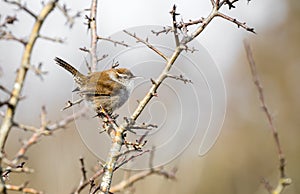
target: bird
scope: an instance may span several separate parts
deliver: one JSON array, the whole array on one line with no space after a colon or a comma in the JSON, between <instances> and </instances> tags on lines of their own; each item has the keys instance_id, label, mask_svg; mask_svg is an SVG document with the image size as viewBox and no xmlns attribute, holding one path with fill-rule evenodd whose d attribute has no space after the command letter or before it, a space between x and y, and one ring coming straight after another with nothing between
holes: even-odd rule
<instances>
[{"instance_id":1,"label":"bird","mask_svg":"<svg viewBox=\"0 0 300 194\"><path fill-rule=\"evenodd\" d=\"M113 68L106 70L97 72L93 72L88 75L84 75L71 65L67 62L58 57L54 58L55 63L60 66L66 70L73 75L73 78L77 86L73 91L78 92L81 97L92 104L93 108L98 115L103 113L103 109L108 115L112 115L114 111L118 109L128 100L133 87L134 78L136 78L130 70L126 68Z\"/></svg>"}]
</instances>

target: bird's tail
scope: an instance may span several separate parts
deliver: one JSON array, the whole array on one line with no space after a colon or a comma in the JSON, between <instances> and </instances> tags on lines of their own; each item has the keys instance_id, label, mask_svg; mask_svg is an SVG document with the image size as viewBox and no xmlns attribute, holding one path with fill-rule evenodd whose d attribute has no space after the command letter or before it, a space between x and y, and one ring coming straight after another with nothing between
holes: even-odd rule
<instances>
[{"instance_id":1,"label":"bird's tail","mask_svg":"<svg viewBox=\"0 0 300 194\"><path fill-rule=\"evenodd\" d=\"M84 77L86 77L82 74L76 69L71 65L65 61L57 57L54 59L57 64L62 67L73 75L74 77L75 82L81 85L82 82L84 82Z\"/></svg>"}]
</instances>

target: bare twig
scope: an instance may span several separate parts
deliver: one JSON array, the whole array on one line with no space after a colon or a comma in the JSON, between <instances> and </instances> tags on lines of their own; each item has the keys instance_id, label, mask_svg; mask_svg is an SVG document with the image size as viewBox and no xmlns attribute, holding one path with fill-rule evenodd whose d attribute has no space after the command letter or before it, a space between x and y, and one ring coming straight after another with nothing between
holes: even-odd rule
<instances>
[{"instance_id":1,"label":"bare twig","mask_svg":"<svg viewBox=\"0 0 300 194\"><path fill-rule=\"evenodd\" d=\"M4 40L11 40L21 43L22 45L26 45L27 43L27 41L23 39L17 37L10 32L4 31L0 31L0 41L1 39Z\"/></svg>"},{"instance_id":2,"label":"bare twig","mask_svg":"<svg viewBox=\"0 0 300 194\"><path fill-rule=\"evenodd\" d=\"M1 90L6 93L6 94L11 95L11 91L2 85L0 85L0 90Z\"/></svg>"},{"instance_id":3,"label":"bare twig","mask_svg":"<svg viewBox=\"0 0 300 194\"><path fill-rule=\"evenodd\" d=\"M4 2L14 5L18 6L19 8L19 9L23 10L30 15L35 19L37 20L38 16L30 10L27 8L25 4L23 5L19 2L21 1L8 0L4 0Z\"/></svg>"},{"instance_id":4,"label":"bare twig","mask_svg":"<svg viewBox=\"0 0 300 194\"><path fill-rule=\"evenodd\" d=\"M149 152L149 150L145 150L147 151L143 151L135 155L130 156L129 158L125 159L118 164L115 168L114 171L115 171L121 167L122 166L136 158L142 155L144 155L144 154ZM125 154L120 154L123 155Z\"/></svg>"},{"instance_id":5,"label":"bare twig","mask_svg":"<svg viewBox=\"0 0 300 194\"><path fill-rule=\"evenodd\" d=\"M238 27L238 28L241 27L248 31L254 33L255 35L256 31L255 33L254 28L248 27L245 22L241 22L236 19L232 18L231 17L219 12L218 11L217 16L218 16L223 18L231 22L235 23Z\"/></svg>"},{"instance_id":6,"label":"bare twig","mask_svg":"<svg viewBox=\"0 0 300 194\"><path fill-rule=\"evenodd\" d=\"M66 41L61 38L56 37L52 38L54 37L49 37L41 35L39 35L39 38L50 41L59 43L63 43Z\"/></svg>"},{"instance_id":7,"label":"bare twig","mask_svg":"<svg viewBox=\"0 0 300 194\"><path fill-rule=\"evenodd\" d=\"M18 186L16 185L12 185L6 184L6 189L12 191L19 191L23 193L30 194L42 194L43 192L37 190L32 188L26 187L28 184L28 182L26 182L23 184Z\"/></svg>"},{"instance_id":8,"label":"bare twig","mask_svg":"<svg viewBox=\"0 0 300 194\"><path fill-rule=\"evenodd\" d=\"M167 27L163 27L163 29L159 31L156 31L152 30L151 32L157 36L163 33L167 34L172 31L172 27L168 26Z\"/></svg>"},{"instance_id":9,"label":"bare twig","mask_svg":"<svg viewBox=\"0 0 300 194\"><path fill-rule=\"evenodd\" d=\"M287 177L285 171L286 161L280 142L279 138L278 131L273 122L273 118L272 117L269 109L266 104L264 94L263 88L259 79L259 77L257 71L256 66L249 43L246 41L244 41L244 45L247 55L248 60L250 67L253 80L254 83L257 89L259 96L259 98L263 111L265 114L272 132L276 147L278 156L279 158L279 162L280 178L276 187L274 190L264 178L263 182L267 190L272 194L279 194L283 191L285 187L291 184L291 179Z\"/></svg>"},{"instance_id":10,"label":"bare twig","mask_svg":"<svg viewBox=\"0 0 300 194\"><path fill-rule=\"evenodd\" d=\"M45 75L49 72L45 71L42 70L43 63L40 62L37 66L37 67L33 65L28 65L27 68L31 70L42 80L43 80L43 75Z\"/></svg>"},{"instance_id":11,"label":"bare twig","mask_svg":"<svg viewBox=\"0 0 300 194\"><path fill-rule=\"evenodd\" d=\"M77 13L72 16L69 14L69 10L66 5L67 4L59 5L61 4L57 4L58 9L61 11L66 18L67 20L66 24L69 24L69 27L72 28L74 24L76 18L81 16L82 11L78 11Z\"/></svg>"},{"instance_id":12,"label":"bare twig","mask_svg":"<svg viewBox=\"0 0 300 194\"><path fill-rule=\"evenodd\" d=\"M125 33L134 38L139 42L140 42L144 44L149 48L159 55L160 56L166 61L168 61L168 57L165 55L159 50L147 41L144 40L140 38L135 34L129 32L125 30L124 31Z\"/></svg>"},{"instance_id":13,"label":"bare twig","mask_svg":"<svg viewBox=\"0 0 300 194\"><path fill-rule=\"evenodd\" d=\"M171 171L167 171L162 168L153 168L153 164L154 149L152 149L150 153L149 164L150 169L149 170L145 170L135 174L127 178L116 185L113 186L110 190L111 193L114 193L122 191L128 187L141 180L153 174L157 174L158 175L163 176L168 179L175 180L176 180L175 173L176 175L177 168L173 168ZM136 156L138 156L144 154L144 152L143 152ZM132 159L130 158L127 160L129 161Z\"/></svg>"},{"instance_id":14,"label":"bare twig","mask_svg":"<svg viewBox=\"0 0 300 194\"><path fill-rule=\"evenodd\" d=\"M63 111L77 104L80 104L83 100L84 99L79 99L75 101L74 102L70 101L67 102L65 106L66 107L63 107L61 111Z\"/></svg>"},{"instance_id":15,"label":"bare twig","mask_svg":"<svg viewBox=\"0 0 300 194\"><path fill-rule=\"evenodd\" d=\"M108 54L104 54L99 58L97 58L97 62L101 61L108 57Z\"/></svg>"},{"instance_id":16,"label":"bare twig","mask_svg":"<svg viewBox=\"0 0 300 194\"><path fill-rule=\"evenodd\" d=\"M176 76L174 75L168 74L167 77L170 78L177 80L179 80L183 82L185 83L183 84L190 83L194 83L189 79L187 79L183 77L183 75Z\"/></svg>"},{"instance_id":17,"label":"bare twig","mask_svg":"<svg viewBox=\"0 0 300 194\"><path fill-rule=\"evenodd\" d=\"M87 179L85 167L84 163L84 159L82 156L80 159L81 169L83 180L84 181L88 180Z\"/></svg>"},{"instance_id":18,"label":"bare twig","mask_svg":"<svg viewBox=\"0 0 300 194\"><path fill-rule=\"evenodd\" d=\"M106 38L98 36L97 39L106 41L110 42L114 44L114 46L120 45L125 47L129 47L130 46L123 41L112 40L110 37Z\"/></svg>"}]
</instances>

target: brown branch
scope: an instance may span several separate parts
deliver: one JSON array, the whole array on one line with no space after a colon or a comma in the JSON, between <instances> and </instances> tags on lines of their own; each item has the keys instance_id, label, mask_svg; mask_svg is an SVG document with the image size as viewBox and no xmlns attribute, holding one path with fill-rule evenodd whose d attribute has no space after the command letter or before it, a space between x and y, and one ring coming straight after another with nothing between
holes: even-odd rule
<instances>
[{"instance_id":1,"label":"brown branch","mask_svg":"<svg viewBox=\"0 0 300 194\"><path fill-rule=\"evenodd\" d=\"M83 181L86 181L87 179L85 167L84 160L85 159L81 157L80 159L81 169Z\"/></svg>"},{"instance_id":2,"label":"brown branch","mask_svg":"<svg viewBox=\"0 0 300 194\"><path fill-rule=\"evenodd\" d=\"M47 121L46 116L46 112L43 108L42 110L41 117L41 125L39 128L29 127L25 128L24 130L29 130L34 132L30 138L25 142L24 143L15 156L12 162L12 164L16 165L19 161L19 160L25 156L25 154L30 147L39 141L41 137L47 135L45 136L50 135L54 132L60 129L64 129L70 123L75 119L85 114L86 110L82 109L68 116L57 122L52 124ZM19 127L23 127L23 125L19 125Z\"/></svg>"},{"instance_id":3,"label":"brown branch","mask_svg":"<svg viewBox=\"0 0 300 194\"><path fill-rule=\"evenodd\" d=\"M24 82L27 74L28 68L29 63L30 65L30 60L33 47L38 37L39 32L45 20L49 14L53 9L54 8L57 1L58 0L53 0L55 1L50 1L45 5L36 19L36 20L32 29L28 42L26 43L22 58L21 65L17 72L17 74L13 89L12 90L12 94L9 100L9 105L6 111L5 116L1 125L0 132L0 147L2 151L4 151L4 147L9 133L11 128L13 125L13 120L15 112L15 110L18 104L20 98L20 94L23 88ZM0 159L1 161L1 156Z\"/></svg>"},{"instance_id":4,"label":"brown branch","mask_svg":"<svg viewBox=\"0 0 300 194\"><path fill-rule=\"evenodd\" d=\"M265 179L263 182L266 188L270 193L275 194L279 194L283 191L285 187L291 184L291 179L287 177L285 171L286 161L280 142L279 138L278 131L273 122L273 118L272 117L269 109L266 104L263 88L259 78L255 63L251 49L250 44L246 41L244 41L244 46L247 54L247 58L249 63L250 68L254 84L256 87L259 95L259 99L264 113L267 119L269 125L272 132L276 147L278 156L279 157L279 161L280 179L279 179L277 187L274 189L270 189L271 187L267 181Z\"/></svg>"},{"instance_id":5,"label":"brown branch","mask_svg":"<svg viewBox=\"0 0 300 194\"><path fill-rule=\"evenodd\" d=\"M5 93L9 95L11 95L11 91L2 85L0 85L0 90L1 90Z\"/></svg>"},{"instance_id":6,"label":"brown branch","mask_svg":"<svg viewBox=\"0 0 300 194\"><path fill-rule=\"evenodd\" d=\"M120 45L125 47L129 47L130 46L123 41L120 41L112 40L110 37L106 38L98 36L97 38L98 40L102 40L110 42L114 44L114 46Z\"/></svg>"},{"instance_id":7,"label":"brown branch","mask_svg":"<svg viewBox=\"0 0 300 194\"><path fill-rule=\"evenodd\" d=\"M96 179L102 175L104 171L102 167L101 169L97 170L92 177L87 180L83 181L80 181L79 185L78 186L75 191L72 192L72 194L78 194L89 185L90 185L91 188L89 189L92 190L92 189L95 185L95 183L94 183ZM90 191L89 193L91 193Z\"/></svg>"},{"instance_id":8,"label":"brown branch","mask_svg":"<svg viewBox=\"0 0 300 194\"><path fill-rule=\"evenodd\" d=\"M125 33L134 38L139 42L143 43L144 44L150 49L152 50L160 56L166 61L168 61L168 57L165 55L159 50L147 41L144 40L140 38L135 34L133 34L125 30L123 30Z\"/></svg>"},{"instance_id":9,"label":"brown branch","mask_svg":"<svg viewBox=\"0 0 300 194\"><path fill-rule=\"evenodd\" d=\"M61 38L56 37L52 38L54 37L49 37L41 35L39 35L39 38L50 41L59 43L63 43L66 41Z\"/></svg>"},{"instance_id":10,"label":"brown branch","mask_svg":"<svg viewBox=\"0 0 300 194\"><path fill-rule=\"evenodd\" d=\"M186 47L185 45L192 40L197 37L216 16L218 16L218 10L222 6L214 5L212 10L208 17L204 19L201 23L201 25L197 27L195 31L188 36L184 36L182 40L180 41L180 45L176 47L173 53L170 57L167 57L163 54L147 41L145 41L138 37L134 34L124 31L126 33L134 38L139 42L141 42L166 60L165 66L158 78L152 82L152 86L149 91L141 101L140 101L138 106L131 116L130 119L134 121L138 118L146 106L149 102L155 95L157 90L162 83L168 76L169 72L177 58ZM129 123L125 121L125 122L116 129L114 138L112 140L112 145L107 157L106 162L104 168L104 173L100 185L98 193L105 194L109 193L111 185L114 169L116 165L117 161L117 157L119 154L124 143L124 138L123 134L128 127Z\"/></svg>"},{"instance_id":11,"label":"brown branch","mask_svg":"<svg viewBox=\"0 0 300 194\"><path fill-rule=\"evenodd\" d=\"M174 75L168 74L167 77L170 78L177 80L179 80L183 82L185 83L183 84L189 83L193 83L192 80L184 78L183 75L176 76Z\"/></svg>"},{"instance_id":12,"label":"brown branch","mask_svg":"<svg viewBox=\"0 0 300 194\"><path fill-rule=\"evenodd\" d=\"M180 14L176 13L176 6L174 3L172 10L171 9L170 13L172 16L172 30L174 34L175 41L177 48L180 44L179 39L179 35L177 29L178 28L177 25L176 16Z\"/></svg>"},{"instance_id":13,"label":"brown branch","mask_svg":"<svg viewBox=\"0 0 300 194\"><path fill-rule=\"evenodd\" d=\"M172 27L168 26L167 27L163 27L163 29L159 31L156 31L152 30L151 32L157 36L163 33L167 34L172 31Z\"/></svg>"},{"instance_id":14,"label":"brown branch","mask_svg":"<svg viewBox=\"0 0 300 194\"><path fill-rule=\"evenodd\" d=\"M236 19L232 18L231 17L219 12L218 11L217 16L218 16L223 18L231 22L235 23L238 27L238 28L241 27L248 31L253 33L256 34L256 31L255 33L254 28L252 28L248 26L247 26L245 22L241 22Z\"/></svg>"},{"instance_id":15,"label":"brown branch","mask_svg":"<svg viewBox=\"0 0 300 194\"><path fill-rule=\"evenodd\" d=\"M30 15L36 20L38 19L38 16L26 7L26 5L22 5L19 1L8 0L4 0L4 2L14 5L18 6L19 8L19 9L23 10Z\"/></svg>"},{"instance_id":16,"label":"brown branch","mask_svg":"<svg viewBox=\"0 0 300 194\"><path fill-rule=\"evenodd\" d=\"M122 181L116 185L113 186L110 190L111 193L116 193L121 191L135 183L151 175L155 174L163 176L166 178L174 180L176 179L175 174L176 173L170 173L162 169L152 169L144 171L138 173L134 175L133 175L127 179Z\"/></svg>"},{"instance_id":17,"label":"brown branch","mask_svg":"<svg viewBox=\"0 0 300 194\"><path fill-rule=\"evenodd\" d=\"M204 18L201 18L197 20L190 20L187 22L180 22L177 26L178 29L182 29L183 27L187 28L189 26L198 24L203 22Z\"/></svg>"},{"instance_id":18,"label":"brown branch","mask_svg":"<svg viewBox=\"0 0 300 194\"><path fill-rule=\"evenodd\" d=\"M43 75L45 75L49 72L45 71L42 70L43 63L40 62L37 66L37 67L33 65L28 65L27 68L33 71L35 74L36 75L42 80L43 80Z\"/></svg>"},{"instance_id":19,"label":"brown branch","mask_svg":"<svg viewBox=\"0 0 300 194\"><path fill-rule=\"evenodd\" d=\"M20 43L25 46L27 43L28 42L23 39L17 37L10 32L4 31L0 31L0 40L12 40Z\"/></svg>"},{"instance_id":20,"label":"brown branch","mask_svg":"<svg viewBox=\"0 0 300 194\"><path fill-rule=\"evenodd\" d=\"M70 101L67 102L65 106L66 107L63 107L61 111L63 111L77 104L80 104L83 100L84 99L79 99L75 101L74 102Z\"/></svg>"},{"instance_id":21,"label":"brown branch","mask_svg":"<svg viewBox=\"0 0 300 194\"><path fill-rule=\"evenodd\" d=\"M153 168L154 151L154 147L153 147L150 153L149 162L149 170L142 171L131 176L120 182L116 185L113 186L110 190L111 193L114 193L119 192L131 186L135 183L151 175L156 174L162 176L163 176L168 179L176 180L175 173L176 175L177 168L174 168L170 171L169 172L164 170L161 166L161 168ZM127 159L130 161L131 158ZM144 153L140 153L140 155L142 154Z\"/></svg>"},{"instance_id":22,"label":"brown branch","mask_svg":"<svg viewBox=\"0 0 300 194\"><path fill-rule=\"evenodd\" d=\"M66 24L69 24L69 27L72 28L75 22L75 18L80 17L82 12L83 11L78 11L77 13L72 16L69 14L69 10L66 6L66 4L61 5L57 3L56 7L57 5L57 7L63 14L66 18L67 20Z\"/></svg>"},{"instance_id":23,"label":"brown branch","mask_svg":"<svg viewBox=\"0 0 300 194\"><path fill-rule=\"evenodd\" d=\"M42 194L43 192L37 190L32 188L26 187L28 183L29 182L27 182L23 184L18 186L14 185L6 184L6 189L10 191L19 191L23 193L30 194Z\"/></svg>"},{"instance_id":24,"label":"brown branch","mask_svg":"<svg viewBox=\"0 0 300 194\"><path fill-rule=\"evenodd\" d=\"M126 158L119 163L114 169L115 172L117 169L118 169L122 166L136 158L142 155L144 155L144 154L149 152L151 150L145 150L147 151L143 151L135 155L133 155L128 158ZM130 153L128 152L134 151L138 151L134 149L135 150L130 150L126 152ZM119 155L124 155L128 153L122 153L122 154Z\"/></svg>"},{"instance_id":25,"label":"brown branch","mask_svg":"<svg viewBox=\"0 0 300 194\"><path fill-rule=\"evenodd\" d=\"M96 21L97 15L97 0L92 0L91 9L89 25L91 29L91 47L90 51L91 57L91 67L92 71L94 71L96 70L97 62L97 36L98 38L97 31L97 25Z\"/></svg>"}]
</instances>

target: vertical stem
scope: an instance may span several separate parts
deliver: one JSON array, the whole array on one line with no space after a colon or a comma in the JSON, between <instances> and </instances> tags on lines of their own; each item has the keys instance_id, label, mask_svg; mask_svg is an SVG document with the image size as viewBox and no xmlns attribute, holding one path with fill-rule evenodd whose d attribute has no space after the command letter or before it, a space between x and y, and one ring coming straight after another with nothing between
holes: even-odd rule
<instances>
[{"instance_id":1,"label":"vertical stem","mask_svg":"<svg viewBox=\"0 0 300 194\"><path fill-rule=\"evenodd\" d=\"M121 150L123 143L124 139L123 137L123 133L127 127L128 123L124 123L124 124L117 128L115 136L113 140L113 143L109 152L106 162L104 170L104 174L101 181L100 186L100 190L97 194L105 194L109 193L109 190L111 186L112 176L113 178L113 172L117 162L117 157L119 154ZM161 74L157 79L155 84L153 84L151 88L147 94L144 98L140 103L131 117L131 119L136 120L139 116L145 107L152 98L163 81L167 76L167 74L176 60L180 54L182 50L180 47L177 47L170 59L171 60L168 60L164 69Z\"/></svg>"},{"instance_id":2,"label":"vertical stem","mask_svg":"<svg viewBox=\"0 0 300 194\"><path fill-rule=\"evenodd\" d=\"M90 23L91 31L91 48L90 52L91 58L91 69L93 73L96 69L97 63L97 27L96 23L97 11L97 0L92 0L91 11L90 19L91 19Z\"/></svg>"}]
</instances>

